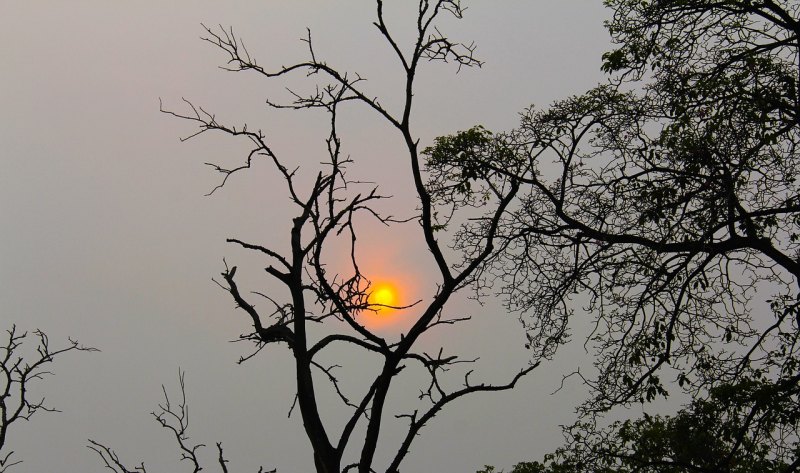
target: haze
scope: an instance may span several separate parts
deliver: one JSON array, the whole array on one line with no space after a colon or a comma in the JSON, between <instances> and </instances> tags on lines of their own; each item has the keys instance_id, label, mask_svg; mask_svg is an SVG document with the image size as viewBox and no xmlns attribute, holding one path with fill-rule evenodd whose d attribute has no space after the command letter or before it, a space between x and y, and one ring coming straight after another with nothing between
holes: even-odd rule
<instances>
[{"instance_id":1,"label":"haze","mask_svg":"<svg viewBox=\"0 0 800 473\"><path fill-rule=\"evenodd\" d=\"M248 329L246 319L211 279L223 269L223 258L248 273L253 290L270 291L252 254L224 243L228 236L278 246L286 241L290 212L282 183L266 164L238 176L211 197L204 197L221 178L203 162L241 162L245 148L218 135L181 143L178 138L194 132L188 124L159 113L159 97L168 109L181 110L183 96L232 123L263 129L275 148L311 174L321 159L327 133L326 117L320 114L280 112L266 108L264 100L287 98L283 85L308 87L309 81L268 84L254 75L227 73L217 68L226 60L220 51L199 40L202 24L232 26L261 65L279 66L304 57L303 34L310 27L318 56L342 69L359 72L369 80L367 89L391 109L400 98L398 67L373 26L373 2L289 1L52 2L4 0L0 2L0 163L0 328L43 329L57 346L70 335L103 352L67 356L52 367L56 374L37 388L60 413L40 416L13 431L10 446L24 462L13 471L103 471L94 454L85 448L87 437L108 443L130 464L143 460L152 472L178 470L175 445L149 414L161 400L161 383L174 392L179 366L186 371L193 440L211 445L222 440L234 471L256 471L259 464L282 473L311 471L311 455L297 415L287 419L294 392L289 352L273 347L241 366L235 361L251 347L229 342ZM415 129L425 146L435 137L481 124L492 131L515 127L519 111L534 103L544 106L556 99L581 92L602 80L599 55L610 46L601 22L606 14L599 2L574 0L482 2L471 1L463 22L448 21L442 28L452 38L475 43L484 68L458 72L453 65L427 64L418 84ZM503 467L538 457L561 444L559 425L570 423L580 386L550 395L583 354L579 345L563 351L551 365L530 375L514 392L473 397L450 408L425 428L402 470L472 472L487 463ZM377 182L393 197L385 209L407 216L415 207L399 141L373 113L355 105L341 118L344 149L354 160L353 177ZM433 348L443 345L466 356L482 357L476 369L499 382L525 364L524 335L515 317L491 303L482 308L465 300L453 309L475 317L469 324L442 330L442 339L425 341ZM376 229L366 232L361 242L366 271L377 279L401 280L404 295L425 300L435 289L425 275L432 266L427 253L399 230ZM402 39L411 19L404 2L394 1L386 15ZM416 387L396 393L398 408L417 395ZM339 406L333 396L325 407L334 419ZM361 367L342 373L358 382ZM390 426L385 448L393 446Z\"/></svg>"}]
</instances>

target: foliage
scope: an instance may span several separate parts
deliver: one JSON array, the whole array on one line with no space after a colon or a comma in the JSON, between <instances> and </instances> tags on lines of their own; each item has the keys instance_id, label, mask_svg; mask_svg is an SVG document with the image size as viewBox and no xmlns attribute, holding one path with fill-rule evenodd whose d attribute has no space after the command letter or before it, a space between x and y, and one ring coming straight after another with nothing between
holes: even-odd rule
<instances>
[{"instance_id":1,"label":"foliage","mask_svg":"<svg viewBox=\"0 0 800 473\"><path fill-rule=\"evenodd\" d=\"M707 399L695 399L689 407L672 416L645 416L639 419L616 422L606 429L598 430L586 425L576 425L568 430L569 444L546 458L546 466L535 463L541 472L605 472L680 473L689 471L730 473L769 472L791 472L800 468L800 441L798 437L800 426L800 409L796 396L797 388L750 380L743 380L735 385L723 385L711 389Z\"/></svg>"},{"instance_id":2,"label":"foliage","mask_svg":"<svg viewBox=\"0 0 800 473\"><path fill-rule=\"evenodd\" d=\"M446 229L459 210L481 208L495 203L494 199L508 193L509 180L504 173L498 173L485 164L489 163L509 169L518 158L510 150L505 136L497 136L479 125L467 130L455 134L435 138L434 145L423 150L425 168L428 172L426 188L436 208L434 215L434 226L437 231Z\"/></svg>"},{"instance_id":3,"label":"foliage","mask_svg":"<svg viewBox=\"0 0 800 473\"><path fill-rule=\"evenodd\" d=\"M797 399L798 387L791 382L777 384L744 378L736 384L724 384L711 389L706 399L697 398L686 408L679 411L673 416L645 415L641 418L615 422L608 427L600 429L595 425L579 423L567 429L567 445L546 456L544 463L526 462L517 464L510 473L681 473L686 472L711 473L747 473L754 472L773 473L797 471L800 467L800 406ZM490 473L496 470L488 466L477 473Z\"/></svg>"},{"instance_id":4,"label":"foliage","mask_svg":"<svg viewBox=\"0 0 800 473\"><path fill-rule=\"evenodd\" d=\"M546 466L538 462L521 462L516 464L509 473L546 473L550 471L557 472L562 470L548 470ZM488 465L475 473L503 473L503 470L498 471L492 466ZM564 473L568 473L565 469ZM552 465L550 468L554 468Z\"/></svg>"},{"instance_id":5,"label":"foliage","mask_svg":"<svg viewBox=\"0 0 800 473\"><path fill-rule=\"evenodd\" d=\"M671 418L651 417L616 426L605 440L633 461L666 457L679 462L685 453L696 468L713 469L695 452L677 452L665 435L686 436L696 427L715 434L708 455L727 450L733 471L791 468L796 455L796 418L756 422L742 413L785 412L776 405L797 405L800 380L800 189L797 178L800 167L800 93L800 4L793 1L607 0L615 14L607 25L618 48L604 55L604 69L611 74L611 82L542 110L528 109L519 128L504 138L505 147L516 156L507 168L500 160L484 159L472 175L479 182L491 173L514 179L525 189L503 217L497 249L474 285L479 294L489 294L494 286L506 297L508 308L520 312L536 356L553 340L570 336L567 324L575 295L588 299L587 310L594 322L588 345L596 354L592 376L577 372L594 393L580 408L589 419L618 405L652 401L678 388L694 399L689 409ZM481 237L482 221L464 224L457 247L467 248ZM576 426L577 432L596 434L592 422ZM792 433L766 441L761 436L785 429ZM738 408L715 418L711 410L725 406ZM742 398L726 398L723 391L741 388ZM487 144L475 156L493 153ZM637 465L613 465L643 472ZM740 444L729 439L736 431Z\"/></svg>"},{"instance_id":6,"label":"foliage","mask_svg":"<svg viewBox=\"0 0 800 473\"><path fill-rule=\"evenodd\" d=\"M616 13L609 27L622 47L606 55L606 69L618 72L620 81L559 102L542 112L532 108L524 114L521 126L504 138L505 154L514 153L515 159L502 161L488 142L469 156L492 155L478 165L471 159L463 160L461 175L486 183L491 173L514 179L527 189L503 217L498 248L486 266L478 290L500 283L510 309L522 312L531 334L531 347L540 349L548 340L566 336L571 299L577 292L590 296L589 311L597 316L591 340L598 353L596 367L601 375L591 383L596 396L583 407L594 413L631 400L649 401L668 393L657 371L669 365L681 387L698 392L719 382L732 382L742 377L790 379L797 373L798 302L797 283L800 277L800 191L797 180L800 133L796 84L791 77L799 72L796 30L787 27L799 8L790 2L610 1ZM441 142L438 151L452 158L428 161L434 175L448 177L450 188L469 189L456 169L443 174L441 163L457 163L461 150L451 150ZM466 248L480 236L483 221L464 224L458 246ZM770 307L755 306L754 295L764 289L774 292ZM543 337L543 325L562 320ZM623 91L631 80L639 91ZM447 196L454 203L463 197Z\"/></svg>"}]
</instances>

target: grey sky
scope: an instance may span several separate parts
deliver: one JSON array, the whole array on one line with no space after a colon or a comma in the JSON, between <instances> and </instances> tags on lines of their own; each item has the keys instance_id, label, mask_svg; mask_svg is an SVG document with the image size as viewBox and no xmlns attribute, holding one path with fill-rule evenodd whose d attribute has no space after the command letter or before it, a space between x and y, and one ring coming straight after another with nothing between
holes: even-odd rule
<instances>
[{"instance_id":1,"label":"grey sky","mask_svg":"<svg viewBox=\"0 0 800 473\"><path fill-rule=\"evenodd\" d=\"M309 113L280 113L264 107L265 98L287 98L283 85L302 87L309 82L266 83L256 76L220 72L224 54L199 40L201 24L233 26L262 66L278 66L305 57L300 38L310 26L318 55L344 70L358 71L369 80L367 88L391 108L399 101L397 67L371 23L375 13L372 1L199 1L141 2L0 0L0 325L47 331L55 345L70 335L103 351L95 354L73 354L55 364L56 375L41 385L48 401L64 413L40 416L12 433L11 446L25 462L14 471L100 472L102 467L85 447L87 437L107 442L131 464L143 459L153 472L174 470L178 455L168 436L148 414L161 398L160 384L175 388L178 366L186 370L194 440L208 444L223 441L234 471L256 471L259 463L283 473L310 471L311 458L298 416L285 418L294 394L288 351L275 346L241 367L234 362L250 347L227 342L248 329L244 315L235 311L230 297L210 280L222 270L222 257L248 273L251 290L270 290L259 273L262 262L224 243L227 236L279 246L287 239L288 200L268 165L236 177L219 193L203 198L220 180L203 162L236 163L247 149L219 135L179 144L178 137L193 133L190 125L157 112L159 96L167 108L182 110L181 96L193 100L229 123L262 128L280 154L313 172L325 143L326 117ZM414 129L425 145L437 136L481 124L494 131L514 127L521 109L580 92L600 81L600 54L608 48L600 2L573 0L483 2L471 1L463 22L447 21L442 29L454 39L476 42L484 68L456 73L452 65L426 64L418 84ZM558 424L569 423L577 392L549 396L565 373L575 366L580 347L567 347L554 363L531 374L513 393L473 397L438 415L414 445L402 471L471 472L486 463L504 466L541 455L560 443ZM524 336L515 319L491 304L481 308L463 301L457 309L476 317L469 325L442 330L440 340L425 340L432 350L442 344L458 354L482 356L477 368L490 381L501 382L525 363ZM356 162L352 175L381 183L386 193L397 196L387 207L398 214L414 210L400 142L372 112L354 106L342 117L344 147ZM431 263L417 242L373 230L363 238L374 272L405 275L423 300L434 292L424 273ZM409 3L394 1L387 10L390 24L402 38L409 19ZM359 371L370 369L342 351L343 377L359 385ZM416 397L417 389L399 386L393 401L398 410ZM340 405L332 399L324 406L335 420ZM387 425L386 451L393 449L392 427Z\"/></svg>"}]
</instances>

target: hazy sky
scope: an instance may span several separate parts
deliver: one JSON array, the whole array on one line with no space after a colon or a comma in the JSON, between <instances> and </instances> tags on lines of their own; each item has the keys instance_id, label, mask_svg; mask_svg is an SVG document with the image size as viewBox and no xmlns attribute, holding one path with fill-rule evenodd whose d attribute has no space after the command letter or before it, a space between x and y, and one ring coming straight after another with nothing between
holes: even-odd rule
<instances>
[{"instance_id":1,"label":"hazy sky","mask_svg":"<svg viewBox=\"0 0 800 473\"><path fill-rule=\"evenodd\" d=\"M234 363L250 346L228 342L249 329L245 317L212 281L226 261L240 266L250 290L272 290L260 272L264 262L224 242L227 236L280 247L288 241L289 202L278 179L267 164L233 178L223 191L204 197L220 180L204 162L239 163L247 149L240 143L212 134L183 144L177 138L193 133L191 125L158 113L159 97L169 109L182 110L181 96L203 106L228 123L263 129L276 151L310 175L323 157L326 116L268 110L264 100L287 98L284 86L308 87L307 80L269 83L254 75L221 72L224 54L200 40L201 24L232 26L262 66L280 66L305 57L301 36L311 27L317 55L335 66L367 77L367 89L395 110L401 96L399 68L373 26L374 4L370 1L143 1L0 1L0 325L47 331L54 346L72 336L103 351L95 354L70 354L53 366L56 375L39 386L50 404L64 412L41 416L11 432L10 446L24 462L12 472L101 472L101 464L85 446L87 437L108 443L131 465L144 460L150 471L178 471L176 446L149 414L161 399L161 384L174 389L179 366L186 371L193 440L211 445L222 440L234 471L256 471L259 464L283 473L311 471L312 460L298 414L286 419L294 393L291 360L285 346L275 346L244 365ZM512 129L522 108L582 92L601 80L600 53L609 48L601 2L584 0L471 1L463 22L446 21L441 28L452 38L476 43L485 67L456 74L453 65L425 64L417 85L413 130L426 146L434 137L481 124L492 130ZM576 385L551 397L563 374L574 369L581 354L580 342L532 374L512 393L480 395L454 404L423 430L401 470L473 472L486 463L507 467L520 460L538 458L561 443L559 424L569 423L579 395ZM425 339L425 348L481 357L475 375L500 384L525 364L524 335L516 319L491 303L482 308L461 300L451 312L475 316L469 324L443 329L439 339ZM415 209L401 143L375 114L358 105L346 109L341 120L344 149L355 161L352 176L380 183L395 198L386 207L399 215ZM432 267L427 251L397 230L390 232L370 228L362 240L366 269L376 277L403 280L409 297L428 300L436 288L426 275ZM345 351L336 354L354 395L373 365ZM406 40L413 2L388 2L388 25ZM415 401L418 391L411 378L395 385L390 415ZM393 451L398 431L389 423L378 457ZM330 396L323 405L326 419L340 419L342 407Z\"/></svg>"}]
</instances>

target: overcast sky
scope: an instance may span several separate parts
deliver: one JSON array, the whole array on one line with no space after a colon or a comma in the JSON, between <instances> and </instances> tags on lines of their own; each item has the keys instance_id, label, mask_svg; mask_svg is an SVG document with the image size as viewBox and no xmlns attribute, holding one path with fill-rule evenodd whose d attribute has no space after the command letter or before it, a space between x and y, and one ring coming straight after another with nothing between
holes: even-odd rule
<instances>
[{"instance_id":1,"label":"overcast sky","mask_svg":"<svg viewBox=\"0 0 800 473\"><path fill-rule=\"evenodd\" d=\"M193 133L191 125L159 113L159 97L167 108L182 111L182 96L216 113L221 121L263 129L276 151L311 175L323 158L326 116L276 111L265 107L265 99L287 99L284 86L308 87L307 80L270 83L254 75L221 72L224 54L200 40L202 24L232 26L261 65L270 68L304 58L305 27L311 28L317 55L335 66L367 77L367 89L393 110L402 98L400 68L372 25L375 5L370 1L160 1L114 2L97 0L37 1L0 0L0 326L46 330L55 346L71 335L103 352L70 354L52 367L57 374L39 385L49 404L64 412L35 418L11 432L10 446L24 462L12 472L101 472L101 464L85 446L89 437L113 446L130 465L143 460L151 472L179 470L175 446L149 415L161 398L161 384L174 389L179 366L186 371L193 440L211 445L222 440L234 471L256 471L259 464L283 473L311 471L312 460L298 414L286 419L294 395L291 360L285 346L275 346L242 366L235 363L250 347L228 342L249 329L244 315L212 280L223 268L223 259L242 268L250 290L271 291L266 279L259 275L264 262L224 242L228 236L279 247L288 241L289 202L278 179L267 164L235 177L220 192L204 197L220 180L205 163L237 164L248 150L237 142L211 134L182 144L177 138ZM520 110L582 92L601 81L600 56L609 46L601 2L584 0L494 1L471 1L463 22L445 21L441 29L454 39L476 43L483 68L457 72L451 64L425 64L417 84L413 130L425 146L438 136L481 124L494 131L515 127ZM507 468L517 461L538 458L561 443L559 424L569 424L580 392L574 384L552 397L563 375L578 366L581 343L565 348L553 363L532 373L514 392L479 396L454 404L423 430L401 470L471 472L488 463ZM439 339L424 340L426 348L482 357L475 370L488 381L503 382L527 362L524 335L516 319L489 302L484 308L459 300L453 312L475 316L469 324L441 330ZM341 116L344 151L354 159L353 177L377 182L394 198L386 208L400 215L413 213L415 205L401 142L373 112L352 105ZM366 269L375 277L401 280L409 298L428 300L434 292L429 255L415 239L371 229L362 240ZM388 1L387 21L400 37L407 39L414 2ZM344 351L337 354L353 393L373 366ZM418 391L412 380L396 384L390 414L414 404ZM389 424L378 457L392 453L399 431ZM342 406L326 396L324 418L336 421Z\"/></svg>"}]
</instances>

